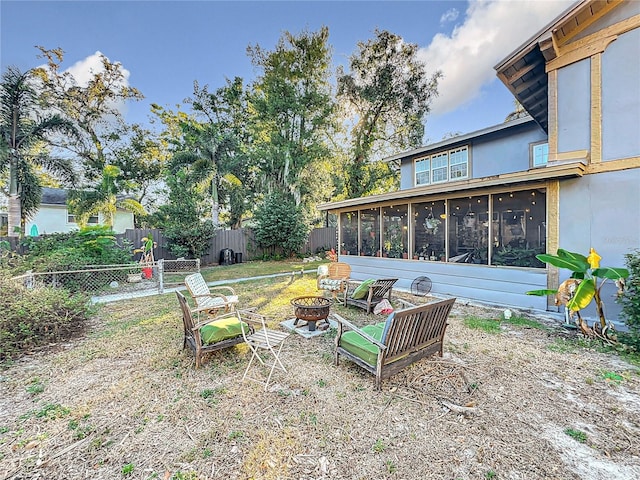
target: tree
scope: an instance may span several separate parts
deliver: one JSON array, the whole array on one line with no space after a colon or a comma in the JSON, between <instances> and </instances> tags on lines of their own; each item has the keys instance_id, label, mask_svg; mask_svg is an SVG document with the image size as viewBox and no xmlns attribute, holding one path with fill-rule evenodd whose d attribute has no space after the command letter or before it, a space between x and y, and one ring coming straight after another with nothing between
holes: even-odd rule
<instances>
[{"instance_id":1,"label":"tree","mask_svg":"<svg viewBox=\"0 0 640 480\"><path fill-rule=\"evenodd\" d=\"M254 84L250 99L253 156L260 173L260 180L267 194L282 191L291 196L297 204L303 203L309 192L316 190L331 191L330 186L321 184L323 177L304 174L313 164L329 157L330 150L328 146L331 133L335 128L334 105L330 85L330 49L328 45L328 29L324 27L314 33L304 32L296 36L286 31L273 51L266 51L258 46L248 48L248 52L254 65L263 71Z\"/></svg>"},{"instance_id":2,"label":"tree","mask_svg":"<svg viewBox=\"0 0 640 480\"><path fill-rule=\"evenodd\" d=\"M168 248L176 256L189 256L193 258L199 258L209 249L209 240L216 234L211 219L203 220L204 214L203 203L205 195L189 179L183 170L180 170L167 177L167 184L169 188L169 197L167 203L160 206L155 215L159 227L163 229L164 235L168 240Z\"/></svg>"},{"instance_id":3,"label":"tree","mask_svg":"<svg viewBox=\"0 0 640 480\"><path fill-rule=\"evenodd\" d=\"M225 85L210 93L207 86L200 87L196 81L194 85L194 96L191 102L195 115L216 130L225 140L218 152L217 161L218 192L221 215L226 218L226 223L233 228L240 228L244 215L253 209L257 174L250 157L248 146L251 142L249 127L249 109L242 79L237 77L232 80L227 80Z\"/></svg>"},{"instance_id":4,"label":"tree","mask_svg":"<svg viewBox=\"0 0 640 480\"><path fill-rule=\"evenodd\" d=\"M308 228L301 207L295 204L290 197L279 192L275 192L266 197L264 202L257 210L254 217L256 224L254 228L257 245L270 250L273 255L280 248L286 256L291 256L300 251L308 236Z\"/></svg>"},{"instance_id":5,"label":"tree","mask_svg":"<svg viewBox=\"0 0 640 480\"><path fill-rule=\"evenodd\" d=\"M215 124L198 124L194 122L184 122L183 127L183 134L187 139L186 150L175 153L170 162L170 171L174 172L182 168L188 169L191 180L210 190L211 206L211 220L215 229L219 228L219 202L218 187L221 158L224 154L225 146L228 140Z\"/></svg>"},{"instance_id":6,"label":"tree","mask_svg":"<svg viewBox=\"0 0 640 480\"><path fill-rule=\"evenodd\" d=\"M350 138L350 155L346 165L345 193L348 198L357 197L373 192L378 181L391 175L388 164L370 163L390 152L420 146L424 133L424 121L430 107L430 102L437 93L438 80L442 76L439 71L428 77L426 65L417 58L418 49L417 45L404 42L401 37L386 31L376 31L374 39L358 45L358 52L350 57L350 73L344 73L342 68L338 68L338 99L351 121Z\"/></svg>"},{"instance_id":7,"label":"tree","mask_svg":"<svg viewBox=\"0 0 640 480\"><path fill-rule=\"evenodd\" d=\"M142 215L147 214L141 204L134 199L119 197L117 193L121 190L118 184L118 179L120 172L118 167L112 165L108 165L104 167L100 182L91 189L75 190L70 192L68 203L70 212L76 215L78 226L85 227L90 216L95 215L102 215L103 224L113 228L116 213L118 208L126 210L138 215Z\"/></svg>"},{"instance_id":8,"label":"tree","mask_svg":"<svg viewBox=\"0 0 640 480\"><path fill-rule=\"evenodd\" d=\"M127 85L126 74L119 62L111 62L106 56L99 54L100 68L92 71L92 75L85 85L79 83L70 72L61 70L64 57L64 50L38 47L41 53L40 57L46 59L47 65L43 67L34 70L43 83L50 108L54 109L62 116L75 124L81 135L76 139L61 139L60 146L74 153L83 163L84 173L88 180L94 180L98 178L106 165L111 164L111 157L127 131L120 109L126 101L143 99L143 95L137 89Z\"/></svg>"},{"instance_id":9,"label":"tree","mask_svg":"<svg viewBox=\"0 0 640 480\"><path fill-rule=\"evenodd\" d=\"M9 180L9 187L7 192L9 200L8 225L8 234L13 237L23 232L25 219L39 207L41 195L41 187L35 170L39 167L44 168L67 181L73 181L74 177L70 160L51 156L43 146L51 143L54 135L63 134L75 136L76 131L71 123L56 114L47 114L42 107L40 95L35 86L32 69L23 73L17 68L9 67L3 74L0 86L0 134L2 145L0 152L0 175L8 170Z\"/></svg>"}]
</instances>

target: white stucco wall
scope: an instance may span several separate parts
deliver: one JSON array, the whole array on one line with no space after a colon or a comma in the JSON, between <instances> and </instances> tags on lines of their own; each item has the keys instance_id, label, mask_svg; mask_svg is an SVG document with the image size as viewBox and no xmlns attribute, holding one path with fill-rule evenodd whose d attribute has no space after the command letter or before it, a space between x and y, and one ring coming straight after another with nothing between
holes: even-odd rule
<instances>
[{"instance_id":1,"label":"white stucco wall","mask_svg":"<svg viewBox=\"0 0 640 480\"><path fill-rule=\"evenodd\" d=\"M80 229L77 224L67 222L68 213L66 206L48 205L43 205L34 216L26 222L25 234L29 235L33 225L36 225L39 234L62 233ZM129 212L117 211L113 229L117 233L124 233L125 230L134 228L133 214Z\"/></svg>"}]
</instances>

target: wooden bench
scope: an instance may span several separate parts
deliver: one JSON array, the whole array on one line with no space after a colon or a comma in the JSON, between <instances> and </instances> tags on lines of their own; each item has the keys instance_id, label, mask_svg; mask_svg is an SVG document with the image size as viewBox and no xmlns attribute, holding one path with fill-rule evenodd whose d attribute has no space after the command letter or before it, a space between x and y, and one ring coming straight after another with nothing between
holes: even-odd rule
<instances>
[{"instance_id":1,"label":"wooden bench","mask_svg":"<svg viewBox=\"0 0 640 480\"><path fill-rule=\"evenodd\" d=\"M385 322L358 328L334 312L330 315L338 322L338 330L335 342L335 365L338 366L340 354L375 375L375 389L380 389L382 379L388 378L422 358L436 354L443 356L443 341L449 314L456 298L408 308L392 313Z\"/></svg>"}]
</instances>

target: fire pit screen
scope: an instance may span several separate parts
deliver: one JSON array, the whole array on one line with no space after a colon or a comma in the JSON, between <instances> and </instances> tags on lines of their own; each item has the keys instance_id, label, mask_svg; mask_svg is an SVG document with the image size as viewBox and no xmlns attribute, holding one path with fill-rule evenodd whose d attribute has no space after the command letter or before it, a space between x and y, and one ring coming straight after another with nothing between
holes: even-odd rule
<instances>
[{"instance_id":1,"label":"fire pit screen","mask_svg":"<svg viewBox=\"0 0 640 480\"><path fill-rule=\"evenodd\" d=\"M329 314L330 305L334 302L327 298L315 296L296 297L290 301L291 304L294 308L294 314L296 318L295 324L300 320L306 321L310 332L316 330L316 322L322 321L326 321Z\"/></svg>"}]
</instances>

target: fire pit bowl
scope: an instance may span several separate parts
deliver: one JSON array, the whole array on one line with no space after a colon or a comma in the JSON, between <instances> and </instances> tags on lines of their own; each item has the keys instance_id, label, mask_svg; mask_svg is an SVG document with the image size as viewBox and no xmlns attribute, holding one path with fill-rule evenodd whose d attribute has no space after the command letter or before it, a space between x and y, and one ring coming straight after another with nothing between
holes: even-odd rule
<instances>
[{"instance_id":1,"label":"fire pit bowl","mask_svg":"<svg viewBox=\"0 0 640 480\"><path fill-rule=\"evenodd\" d=\"M303 320L307 322L309 331L314 331L316 326L316 322L327 319L330 307L333 302L327 298L315 296L305 296L292 299L290 302L294 309L294 314L296 318L296 325L298 320Z\"/></svg>"}]
</instances>

